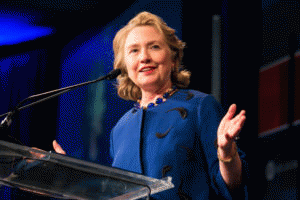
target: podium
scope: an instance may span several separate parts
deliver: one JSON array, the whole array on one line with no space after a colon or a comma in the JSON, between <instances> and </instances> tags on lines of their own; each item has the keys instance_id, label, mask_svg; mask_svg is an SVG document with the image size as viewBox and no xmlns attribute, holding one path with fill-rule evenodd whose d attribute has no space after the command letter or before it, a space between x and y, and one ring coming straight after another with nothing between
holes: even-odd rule
<instances>
[{"instance_id":1,"label":"podium","mask_svg":"<svg viewBox=\"0 0 300 200\"><path fill-rule=\"evenodd\" d=\"M0 185L17 188L34 193L61 199L91 200L98 199L111 199L115 200L149 198L150 195L170 189L174 187L171 181L171 177L160 179L151 178L142 175L119 169L105 166L54 153L49 152L0 140Z\"/></svg>"}]
</instances>

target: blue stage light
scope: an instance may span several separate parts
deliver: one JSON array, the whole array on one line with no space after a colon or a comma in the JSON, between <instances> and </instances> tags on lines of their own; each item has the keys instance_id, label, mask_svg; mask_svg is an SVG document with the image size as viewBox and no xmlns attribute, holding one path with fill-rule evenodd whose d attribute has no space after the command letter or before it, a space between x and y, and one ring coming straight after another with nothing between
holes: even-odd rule
<instances>
[{"instance_id":1,"label":"blue stage light","mask_svg":"<svg viewBox=\"0 0 300 200\"><path fill-rule=\"evenodd\" d=\"M11 45L32 40L53 34L55 32L53 28L48 27L36 26L32 24L26 22L15 17L6 17L8 16L2 17L0 15L0 46L5 45Z\"/></svg>"}]
</instances>

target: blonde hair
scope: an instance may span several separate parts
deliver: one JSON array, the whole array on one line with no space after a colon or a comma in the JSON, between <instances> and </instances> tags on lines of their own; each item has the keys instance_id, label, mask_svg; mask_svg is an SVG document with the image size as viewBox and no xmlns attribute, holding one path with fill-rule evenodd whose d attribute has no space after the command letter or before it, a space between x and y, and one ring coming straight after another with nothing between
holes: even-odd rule
<instances>
[{"instance_id":1,"label":"blonde hair","mask_svg":"<svg viewBox=\"0 0 300 200\"><path fill-rule=\"evenodd\" d=\"M167 24L159 17L155 15L148 12L142 12L128 22L128 24L118 31L113 41L114 59L114 69L120 68L122 70L122 74L118 78L117 90L120 97L126 100L130 100L137 101L141 96L141 91L139 87L134 84L128 76L128 75L124 60L124 52L125 42L128 35L130 31L134 28L138 26L153 26L160 32L164 35L166 41L172 53L172 58L175 63L174 69L171 73L171 78L172 84L177 86L177 88L185 88L189 86L190 80L190 72L186 70L181 70L180 65L182 61L183 55L183 50L185 47L185 43L180 40L175 34L175 30L167 26Z\"/></svg>"}]
</instances>

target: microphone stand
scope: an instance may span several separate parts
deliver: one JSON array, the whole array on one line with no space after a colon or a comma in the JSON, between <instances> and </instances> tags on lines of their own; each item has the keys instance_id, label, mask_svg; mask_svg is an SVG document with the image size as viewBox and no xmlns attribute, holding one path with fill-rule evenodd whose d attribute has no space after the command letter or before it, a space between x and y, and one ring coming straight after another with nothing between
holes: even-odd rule
<instances>
[{"instance_id":1,"label":"microphone stand","mask_svg":"<svg viewBox=\"0 0 300 200\"><path fill-rule=\"evenodd\" d=\"M98 79L78 84L58 89L39 94L30 96L22 101L11 111L4 114L0 115L0 118L4 116L6 116L6 118L1 122L0 127L0 131L3 130L7 130L7 128L11 125L13 117L19 111L32 106L48 100L61 95L75 89L79 87L98 82L104 80L110 80L115 79L118 75L122 74L120 69L115 69L108 73L107 75L99 77ZM47 97L36 101L25 106L21 107L24 103L37 98L45 96L46 95L51 95Z\"/></svg>"}]
</instances>

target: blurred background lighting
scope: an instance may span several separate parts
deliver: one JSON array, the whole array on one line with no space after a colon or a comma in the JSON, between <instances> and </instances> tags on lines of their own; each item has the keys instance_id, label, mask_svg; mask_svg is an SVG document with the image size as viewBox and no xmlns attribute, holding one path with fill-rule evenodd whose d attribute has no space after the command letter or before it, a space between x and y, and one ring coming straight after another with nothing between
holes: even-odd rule
<instances>
[{"instance_id":1,"label":"blurred background lighting","mask_svg":"<svg viewBox=\"0 0 300 200\"><path fill-rule=\"evenodd\" d=\"M0 16L0 46L5 45L11 45L20 43L36 39L42 37L50 35L54 33L54 29L49 27L36 26L32 24L28 23L24 20L18 19L21 17L9 16L3 16L5 17Z\"/></svg>"}]
</instances>

